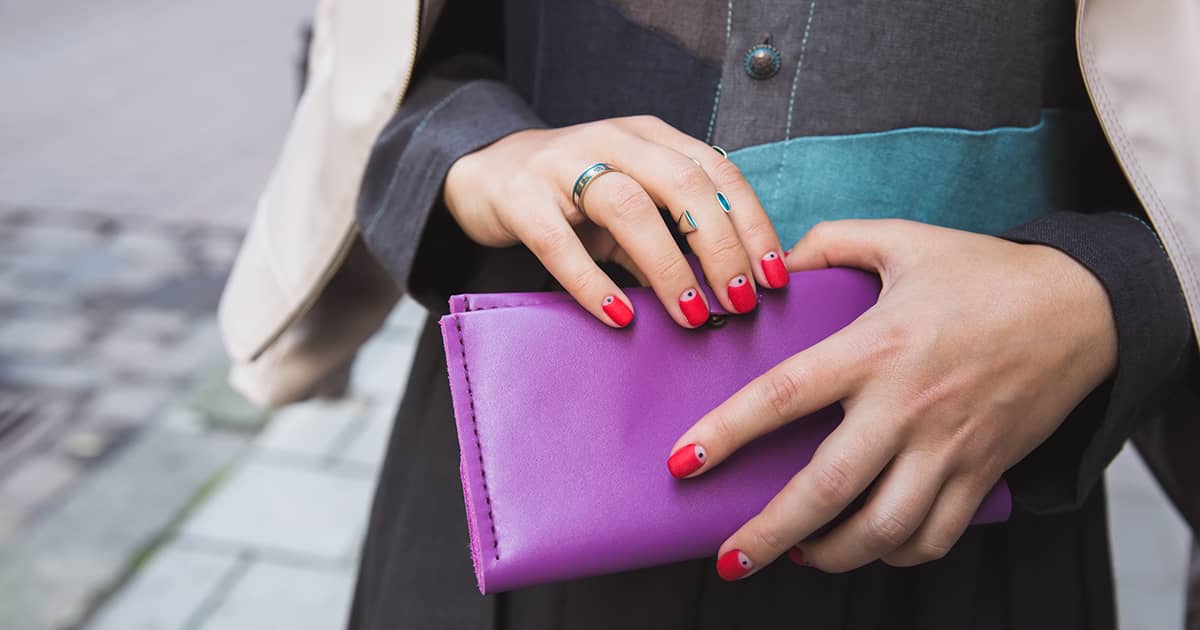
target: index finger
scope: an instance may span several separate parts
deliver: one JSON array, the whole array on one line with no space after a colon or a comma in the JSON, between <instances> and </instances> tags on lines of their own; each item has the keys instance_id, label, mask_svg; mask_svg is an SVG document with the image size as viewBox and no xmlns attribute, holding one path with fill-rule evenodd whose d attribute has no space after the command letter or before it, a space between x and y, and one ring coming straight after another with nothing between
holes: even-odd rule
<instances>
[{"instance_id":1,"label":"index finger","mask_svg":"<svg viewBox=\"0 0 1200 630\"><path fill-rule=\"evenodd\" d=\"M860 334L855 326L851 325L784 361L752 381L703 417L677 440L668 461L668 470L676 479L695 476L713 468L743 445L798 418L810 414L841 400L856 390L865 371L857 340Z\"/></svg>"}]
</instances>

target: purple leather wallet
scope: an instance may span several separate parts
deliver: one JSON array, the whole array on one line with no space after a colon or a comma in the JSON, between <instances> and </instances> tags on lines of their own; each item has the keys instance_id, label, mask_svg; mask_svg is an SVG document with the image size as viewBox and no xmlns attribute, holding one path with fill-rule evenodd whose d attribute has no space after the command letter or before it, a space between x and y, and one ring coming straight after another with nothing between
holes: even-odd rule
<instances>
[{"instance_id":1,"label":"purple leather wallet","mask_svg":"<svg viewBox=\"0 0 1200 630\"><path fill-rule=\"evenodd\" d=\"M837 268L791 274L787 289L759 293L759 307L749 315L726 315L708 287L704 289L717 320L695 331L682 328L672 321L649 288L626 289L637 315L628 329L613 329L602 324L563 293L517 293L455 296L441 324L461 452L460 467L474 564L480 592L487 594L536 584L646 567L714 555L722 541L762 508L802 466L842 418L836 405L794 422L750 444L698 479L675 480L665 466L674 441L703 415L756 376L850 323L878 300L879 283L875 275ZM1002 480L982 502L973 523L1006 521L1012 508L1008 488Z\"/></svg>"}]
</instances>

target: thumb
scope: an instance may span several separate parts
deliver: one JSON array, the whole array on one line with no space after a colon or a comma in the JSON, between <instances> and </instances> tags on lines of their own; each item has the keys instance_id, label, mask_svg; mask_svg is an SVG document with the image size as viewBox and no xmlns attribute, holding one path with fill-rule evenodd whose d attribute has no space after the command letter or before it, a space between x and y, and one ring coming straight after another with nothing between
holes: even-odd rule
<instances>
[{"instance_id":1,"label":"thumb","mask_svg":"<svg viewBox=\"0 0 1200 630\"><path fill-rule=\"evenodd\" d=\"M852 267L877 272L881 271L889 255L900 244L911 222L886 219L882 220L843 220L818 223L791 249L786 258L788 271L802 271L837 266Z\"/></svg>"}]
</instances>

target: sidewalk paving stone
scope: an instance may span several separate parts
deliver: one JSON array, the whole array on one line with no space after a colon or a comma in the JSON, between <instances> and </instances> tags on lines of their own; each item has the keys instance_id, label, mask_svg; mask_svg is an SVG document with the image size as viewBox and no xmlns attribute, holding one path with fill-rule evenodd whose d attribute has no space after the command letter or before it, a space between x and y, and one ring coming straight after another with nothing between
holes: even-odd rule
<instances>
[{"instance_id":1,"label":"sidewalk paving stone","mask_svg":"<svg viewBox=\"0 0 1200 630\"><path fill-rule=\"evenodd\" d=\"M19 356L26 355L42 358L60 354L79 347L84 343L91 331L91 326L85 317L72 314L63 314L34 319L19 319L0 324L0 355L7 354Z\"/></svg>"},{"instance_id":2,"label":"sidewalk paving stone","mask_svg":"<svg viewBox=\"0 0 1200 630\"><path fill-rule=\"evenodd\" d=\"M171 400L177 393L162 385L138 383L116 383L100 389L87 406L87 415L112 424L120 425L141 423L155 417Z\"/></svg>"},{"instance_id":3,"label":"sidewalk paving stone","mask_svg":"<svg viewBox=\"0 0 1200 630\"><path fill-rule=\"evenodd\" d=\"M289 406L274 414L269 424L256 441L256 445L261 449L284 452L322 458L331 455L331 449L346 432L353 429L367 409L364 400L352 398L336 400L313 400Z\"/></svg>"},{"instance_id":4,"label":"sidewalk paving stone","mask_svg":"<svg viewBox=\"0 0 1200 630\"><path fill-rule=\"evenodd\" d=\"M211 612L200 626L200 630L261 630L278 628L292 630L338 630L345 627L352 593L354 575L352 566L337 570L325 570L291 566L283 566L266 562L254 562L233 586L227 597Z\"/></svg>"},{"instance_id":5,"label":"sidewalk paving stone","mask_svg":"<svg viewBox=\"0 0 1200 630\"><path fill-rule=\"evenodd\" d=\"M381 466L394 422L396 408L396 404L385 404L381 401L375 404L375 410L365 419L362 429L348 445L340 455L343 460L369 466L376 469Z\"/></svg>"},{"instance_id":6,"label":"sidewalk paving stone","mask_svg":"<svg viewBox=\"0 0 1200 630\"><path fill-rule=\"evenodd\" d=\"M380 337L362 348L353 367L351 377L351 389L358 393L388 399L396 396L403 391L408 379L416 349L415 331L403 328L389 328L380 333Z\"/></svg>"},{"instance_id":7,"label":"sidewalk paving stone","mask_svg":"<svg viewBox=\"0 0 1200 630\"><path fill-rule=\"evenodd\" d=\"M37 510L52 497L62 492L79 478L80 466L71 459L53 454L43 454L23 461L5 477L0 478L0 548L13 544L19 531L31 521Z\"/></svg>"},{"instance_id":8,"label":"sidewalk paving stone","mask_svg":"<svg viewBox=\"0 0 1200 630\"><path fill-rule=\"evenodd\" d=\"M199 613L206 602L238 566L240 560L236 556L213 554L169 546L158 551L148 563L143 566L119 594L98 611L89 625L90 630L183 630L189 620Z\"/></svg>"},{"instance_id":9,"label":"sidewalk paving stone","mask_svg":"<svg viewBox=\"0 0 1200 630\"><path fill-rule=\"evenodd\" d=\"M1171 505L1132 446L1126 445L1108 469L1109 516L1119 623L1121 630L1160 630L1182 628L1182 619L1190 537L1186 525Z\"/></svg>"},{"instance_id":10,"label":"sidewalk paving stone","mask_svg":"<svg viewBox=\"0 0 1200 630\"><path fill-rule=\"evenodd\" d=\"M180 492L181 488L195 489L218 473L241 450L242 438L210 433L200 436L159 426L150 430L103 462L66 499L25 534L19 544L0 546L0 628L28 630L72 627L91 609L95 596L116 584L128 567L129 563L159 538L193 498L193 491Z\"/></svg>"},{"instance_id":11,"label":"sidewalk paving stone","mask_svg":"<svg viewBox=\"0 0 1200 630\"><path fill-rule=\"evenodd\" d=\"M215 541L250 550L262 548L313 558L318 561L336 561L346 557L358 543L367 517L367 504L373 488L373 475L356 470L340 471L330 466L285 464L253 457L241 465L218 490L184 525L181 532L182 537Z\"/></svg>"}]
</instances>

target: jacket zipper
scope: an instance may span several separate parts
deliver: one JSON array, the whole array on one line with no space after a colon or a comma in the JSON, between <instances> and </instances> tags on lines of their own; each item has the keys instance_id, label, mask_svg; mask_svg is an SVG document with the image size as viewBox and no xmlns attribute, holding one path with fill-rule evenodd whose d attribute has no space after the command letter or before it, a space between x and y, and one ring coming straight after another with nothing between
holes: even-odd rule
<instances>
[{"instance_id":1,"label":"jacket zipper","mask_svg":"<svg viewBox=\"0 0 1200 630\"><path fill-rule=\"evenodd\" d=\"M397 96L394 111L398 111L404 100L415 66L416 58L419 46L420 25L422 8L420 0L418 0L417 17L413 21L413 32L411 40L412 45L409 57L409 64L400 84L400 89Z\"/></svg>"}]
</instances>

